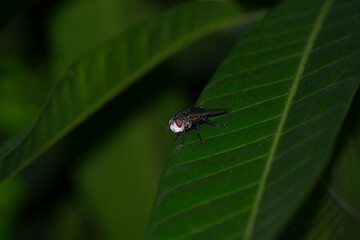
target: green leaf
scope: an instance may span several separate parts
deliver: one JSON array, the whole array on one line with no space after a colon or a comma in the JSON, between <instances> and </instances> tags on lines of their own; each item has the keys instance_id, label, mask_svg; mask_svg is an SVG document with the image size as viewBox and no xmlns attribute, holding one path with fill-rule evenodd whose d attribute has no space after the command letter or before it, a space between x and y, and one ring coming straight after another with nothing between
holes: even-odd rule
<instances>
[{"instance_id":1,"label":"green leaf","mask_svg":"<svg viewBox=\"0 0 360 240\"><path fill-rule=\"evenodd\" d=\"M346 121L337 141L335 153L329 166L323 175L316 188L284 233L281 239L360 239L360 231L359 227L360 221L360 177L359 173L360 165L360 115L358 111L360 100L360 95L358 94L350 113Z\"/></svg>"},{"instance_id":2,"label":"green leaf","mask_svg":"<svg viewBox=\"0 0 360 240\"><path fill-rule=\"evenodd\" d=\"M200 143L194 131L190 131L184 145L180 147L178 142L169 159L164 171L145 239L272 239L277 236L305 199L325 166L340 125L360 80L360 40L359 1L306 0L286 2L274 10L247 36L240 41L202 92L197 105L206 108L228 108L231 113L212 119L218 123L225 123L226 127L201 126L200 133L206 142Z\"/></svg>"},{"instance_id":3,"label":"green leaf","mask_svg":"<svg viewBox=\"0 0 360 240\"><path fill-rule=\"evenodd\" d=\"M29 163L42 152L120 92L124 90L132 83L166 58L200 38L223 27L230 26L238 22L240 18L239 10L235 5L227 3L203 2L196 2L183 5L169 10L135 26L126 31L120 36L84 57L70 68L67 73L56 85L50 95L37 121L29 133L20 144L15 147L7 154L0 158L0 180L4 180Z\"/></svg>"},{"instance_id":4,"label":"green leaf","mask_svg":"<svg viewBox=\"0 0 360 240\"><path fill-rule=\"evenodd\" d=\"M89 1L76 0L72 1L64 1L60 3L49 26L50 38L50 43L53 55L54 69L57 74L63 74L70 64L76 59L83 55L87 52L105 41L114 37L128 26L147 18L155 13L154 5L146 1L140 0L91 0Z\"/></svg>"}]
</instances>

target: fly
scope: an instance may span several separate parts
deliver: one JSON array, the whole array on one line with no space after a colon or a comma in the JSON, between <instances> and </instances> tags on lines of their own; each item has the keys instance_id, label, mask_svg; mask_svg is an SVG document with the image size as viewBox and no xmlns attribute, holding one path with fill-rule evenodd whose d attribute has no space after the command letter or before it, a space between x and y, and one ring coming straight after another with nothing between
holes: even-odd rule
<instances>
[{"instance_id":1,"label":"fly","mask_svg":"<svg viewBox=\"0 0 360 240\"><path fill-rule=\"evenodd\" d=\"M168 124L168 129L170 128L173 132L178 134L175 140L176 141L182 132L182 137L181 146L182 146L186 135L186 131L196 127L196 131L197 135L202 142L205 141L201 137L199 133L199 125L202 123L206 123L212 126L224 126L224 124L216 124L210 121L208 118L210 116L223 114L229 111L226 109L204 109L195 107L191 107L183 110L178 113L174 116L169 119Z\"/></svg>"}]
</instances>

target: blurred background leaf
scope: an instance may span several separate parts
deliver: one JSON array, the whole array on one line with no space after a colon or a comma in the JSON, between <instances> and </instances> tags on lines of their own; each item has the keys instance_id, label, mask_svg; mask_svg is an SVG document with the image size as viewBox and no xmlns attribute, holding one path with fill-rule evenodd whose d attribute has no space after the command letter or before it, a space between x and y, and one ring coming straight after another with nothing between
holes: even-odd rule
<instances>
[{"instance_id":1,"label":"blurred background leaf","mask_svg":"<svg viewBox=\"0 0 360 240\"><path fill-rule=\"evenodd\" d=\"M156 3L139 0L121 0L123 1L109 0L104 1L98 0L79 0L77 1L68 1L58 7L53 15L49 30L51 46L51 51L53 58L55 78L60 78L68 67L72 64L74 60L79 58L92 49L121 33L127 27L147 18L159 10L162 6Z\"/></svg>"},{"instance_id":2,"label":"blurred background leaf","mask_svg":"<svg viewBox=\"0 0 360 240\"><path fill-rule=\"evenodd\" d=\"M43 99L36 94L39 88L40 84L32 71L28 69L25 64L12 64L11 63L0 66L0 103L1 101L0 110L1 119L0 117L1 134L5 136L9 136L26 128L35 121L36 117L38 114L40 103ZM22 112L18 110L22 108Z\"/></svg>"}]
</instances>

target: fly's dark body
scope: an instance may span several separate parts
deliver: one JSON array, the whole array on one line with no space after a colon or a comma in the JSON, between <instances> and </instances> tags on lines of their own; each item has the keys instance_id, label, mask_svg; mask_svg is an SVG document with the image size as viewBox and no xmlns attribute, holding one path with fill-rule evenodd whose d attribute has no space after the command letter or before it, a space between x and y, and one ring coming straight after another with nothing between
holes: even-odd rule
<instances>
[{"instance_id":1,"label":"fly's dark body","mask_svg":"<svg viewBox=\"0 0 360 240\"><path fill-rule=\"evenodd\" d=\"M182 132L182 139L181 146L183 143L186 135L186 131L196 127L198 136L201 141L203 141L199 133L199 125L202 123L206 123L212 126L225 126L222 124L216 124L210 121L207 117L222 114L229 111L226 109L205 109L193 107L192 108L188 108L181 111L171 118L168 123L168 126L173 132L178 133L176 140Z\"/></svg>"}]
</instances>

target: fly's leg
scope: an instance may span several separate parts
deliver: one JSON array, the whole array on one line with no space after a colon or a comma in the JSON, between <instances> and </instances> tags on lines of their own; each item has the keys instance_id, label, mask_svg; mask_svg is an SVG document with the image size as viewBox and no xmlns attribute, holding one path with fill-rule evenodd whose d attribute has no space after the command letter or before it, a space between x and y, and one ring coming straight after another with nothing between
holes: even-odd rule
<instances>
[{"instance_id":1,"label":"fly's leg","mask_svg":"<svg viewBox=\"0 0 360 240\"><path fill-rule=\"evenodd\" d=\"M204 141L201 137L199 133L199 123L196 124L197 132L196 130L197 134L197 135L202 142L204 142Z\"/></svg>"},{"instance_id":2,"label":"fly's leg","mask_svg":"<svg viewBox=\"0 0 360 240\"><path fill-rule=\"evenodd\" d=\"M180 146L182 146L186 135L186 131L185 129L182 133L182 140Z\"/></svg>"},{"instance_id":3,"label":"fly's leg","mask_svg":"<svg viewBox=\"0 0 360 240\"><path fill-rule=\"evenodd\" d=\"M180 134L179 132L176 137L175 142L176 142Z\"/></svg>"},{"instance_id":4,"label":"fly's leg","mask_svg":"<svg viewBox=\"0 0 360 240\"><path fill-rule=\"evenodd\" d=\"M202 120L211 126L216 126L214 127L221 126L225 126L225 124L216 124L212 122L206 118L205 118Z\"/></svg>"}]
</instances>

